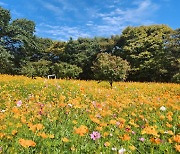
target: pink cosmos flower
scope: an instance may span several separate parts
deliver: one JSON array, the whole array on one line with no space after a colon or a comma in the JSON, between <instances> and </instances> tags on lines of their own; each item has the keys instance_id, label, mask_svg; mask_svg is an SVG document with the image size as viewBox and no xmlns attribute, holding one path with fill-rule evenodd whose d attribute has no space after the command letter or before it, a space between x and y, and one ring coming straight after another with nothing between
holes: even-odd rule
<instances>
[{"instance_id":1,"label":"pink cosmos flower","mask_svg":"<svg viewBox=\"0 0 180 154\"><path fill-rule=\"evenodd\" d=\"M145 140L146 139L142 137L138 139L141 141L144 142Z\"/></svg>"},{"instance_id":2,"label":"pink cosmos flower","mask_svg":"<svg viewBox=\"0 0 180 154\"><path fill-rule=\"evenodd\" d=\"M91 135L90 133L91 139L95 140L100 138L101 136L99 132L93 131L93 133Z\"/></svg>"},{"instance_id":3,"label":"pink cosmos flower","mask_svg":"<svg viewBox=\"0 0 180 154\"><path fill-rule=\"evenodd\" d=\"M22 101L20 99L19 102L18 100L16 104L18 108L19 107L22 105Z\"/></svg>"},{"instance_id":4,"label":"pink cosmos flower","mask_svg":"<svg viewBox=\"0 0 180 154\"><path fill-rule=\"evenodd\" d=\"M132 134L136 134L136 132L132 131Z\"/></svg>"}]
</instances>

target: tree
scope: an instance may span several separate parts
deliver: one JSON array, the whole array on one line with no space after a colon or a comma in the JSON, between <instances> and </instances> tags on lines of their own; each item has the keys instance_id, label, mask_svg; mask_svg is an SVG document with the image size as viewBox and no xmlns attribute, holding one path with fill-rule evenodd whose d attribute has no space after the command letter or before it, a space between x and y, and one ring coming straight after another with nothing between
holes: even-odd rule
<instances>
[{"instance_id":1,"label":"tree","mask_svg":"<svg viewBox=\"0 0 180 154\"><path fill-rule=\"evenodd\" d=\"M42 59L36 62L28 62L23 66L21 70L21 74L25 75L29 77L38 76L42 77L46 77L50 72L51 63L52 62L48 61Z\"/></svg>"},{"instance_id":2,"label":"tree","mask_svg":"<svg viewBox=\"0 0 180 154\"><path fill-rule=\"evenodd\" d=\"M172 82L176 82L179 83L180 81L180 72L179 74L180 70L180 28L175 30L174 30L171 36L167 42L165 47L166 53L167 51L167 56L170 62L168 66L169 68L169 73L168 71L169 78Z\"/></svg>"},{"instance_id":3,"label":"tree","mask_svg":"<svg viewBox=\"0 0 180 154\"><path fill-rule=\"evenodd\" d=\"M81 68L76 66L77 65L73 65L63 62L59 63L55 63L53 67L52 65L52 70L53 74L56 74L57 78L75 78L79 77L79 75L82 71L82 69Z\"/></svg>"},{"instance_id":4,"label":"tree","mask_svg":"<svg viewBox=\"0 0 180 154\"><path fill-rule=\"evenodd\" d=\"M165 25L151 25L151 26L129 27L128 27L123 31L121 36L117 44L118 47L115 53L116 55L120 56L124 59L125 59L129 62L131 66L131 70L128 78L129 80L138 81L167 81L169 80L167 76L169 71L168 66L170 62L167 56L167 50L165 50L165 47L168 40L173 31L172 29Z\"/></svg>"},{"instance_id":5,"label":"tree","mask_svg":"<svg viewBox=\"0 0 180 154\"><path fill-rule=\"evenodd\" d=\"M91 69L92 63L92 62L95 58L98 52L100 52L100 50L98 42L96 39L84 38L77 38L79 39L75 40L70 39L65 45L64 51L63 52L59 52L59 61L68 63L72 65L75 65L79 67L83 70L81 74L79 75L81 79L91 79L93 78L93 74ZM55 48L62 49L62 46L59 46ZM61 49L60 51L62 51Z\"/></svg>"},{"instance_id":6,"label":"tree","mask_svg":"<svg viewBox=\"0 0 180 154\"><path fill-rule=\"evenodd\" d=\"M4 9L1 7L0 8L0 39L4 34L11 18L10 13L8 10Z\"/></svg>"},{"instance_id":7,"label":"tree","mask_svg":"<svg viewBox=\"0 0 180 154\"><path fill-rule=\"evenodd\" d=\"M127 73L130 68L128 62L119 57L113 56L107 53L99 53L97 56L96 60L94 62L92 68L92 72L93 70L96 79L99 80L104 80L109 82L112 88L113 81L124 81L126 79Z\"/></svg>"},{"instance_id":8,"label":"tree","mask_svg":"<svg viewBox=\"0 0 180 154\"><path fill-rule=\"evenodd\" d=\"M13 56L5 49L0 45L0 73L7 74L12 74L13 62L12 63Z\"/></svg>"}]
</instances>

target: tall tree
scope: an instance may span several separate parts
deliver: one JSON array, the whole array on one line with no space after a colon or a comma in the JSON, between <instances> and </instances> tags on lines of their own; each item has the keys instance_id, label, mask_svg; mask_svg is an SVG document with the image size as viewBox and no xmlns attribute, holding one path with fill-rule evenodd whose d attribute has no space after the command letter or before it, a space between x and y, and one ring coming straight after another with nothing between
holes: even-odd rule
<instances>
[{"instance_id":1,"label":"tall tree","mask_svg":"<svg viewBox=\"0 0 180 154\"><path fill-rule=\"evenodd\" d=\"M1 41L1 37L4 36L4 35L6 31L6 29L9 24L10 18L11 20L10 12L8 10L4 9L1 7L0 8L0 39Z\"/></svg>"},{"instance_id":2,"label":"tall tree","mask_svg":"<svg viewBox=\"0 0 180 154\"><path fill-rule=\"evenodd\" d=\"M166 63L170 63L167 56L167 51L165 50L165 46L170 36L173 31L172 29L165 25L151 25L151 26L129 27L128 27L123 31L121 36L116 46L118 47L115 53L117 55L121 56L122 58L127 60L130 64L132 69L131 70L128 78L129 80L142 81L168 81L167 74L168 76L168 71L169 71Z\"/></svg>"},{"instance_id":3,"label":"tall tree","mask_svg":"<svg viewBox=\"0 0 180 154\"><path fill-rule=\"evenodd\" d=\"M97 57L93 63L93 66L91 67L94 73L95 77L95 79L100 80L104 80L109 82L112 88L113 81L123 81L125 80L127 76L127 72L128 72L130 68L128 62L119 57L113 56L111 54L105 53L99 53L97 56Z\"/></svg>"},{"instance_id":4,"label":"tall tree","mask_svg":"<svg viewBox=\"0 0 180 154\"><path fill-rule=\"evenodd\" d=\"M4 48L2 48L4 47L0 45L0 73L8 74L12 74L13 70L13 62L12 59L13 61L13 56Z\"/></svg>"}]
</instances>

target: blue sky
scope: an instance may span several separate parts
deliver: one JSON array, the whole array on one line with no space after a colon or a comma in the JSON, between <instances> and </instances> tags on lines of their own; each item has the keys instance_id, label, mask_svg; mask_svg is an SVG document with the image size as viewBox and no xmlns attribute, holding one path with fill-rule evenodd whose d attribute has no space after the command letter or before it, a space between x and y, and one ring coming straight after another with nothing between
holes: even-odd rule
<instances>
[{"instance_id":1,"label":"blue sky","mask_svg":"<svg viewBox=\"0 0 180 154\"><path fill-rule=\"evenodd\" d=\"M180 28L180 0L0 0L0 6L7 9L11 11L12 19L21 18L26 18L32 20L36 23L36 35L42 37L46 37L51 38L55 40L68 40L70 36L74 39L80 37L88 37L101 36L108 37L112 35L120 34L125 27L130 26L148 25L155 24L165 24L169 25L172 29Z\"/></svg>"}]
</instances>

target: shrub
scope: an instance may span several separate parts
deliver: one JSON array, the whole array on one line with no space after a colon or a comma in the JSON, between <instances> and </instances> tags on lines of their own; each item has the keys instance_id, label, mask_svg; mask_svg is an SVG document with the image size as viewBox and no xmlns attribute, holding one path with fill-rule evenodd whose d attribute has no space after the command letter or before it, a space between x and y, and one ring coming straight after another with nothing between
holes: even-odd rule
<instances>
[{"instance_id":1,"label":"shrub","mask_svg":"<svg viewBox=\"0 0 180 154\"><path fill-rule=\"evenodd\" d=\"M75 65L73 65L63 62L59 63L55 63L53 67L52 65L52 71L55 75L56 73L57 78L77 78L82 71L83 70L79 67Z\"/></svg>"},{"instance_id":2,"label":"shrub","mask_svg":"<svg viewBox=\"0 0 180 154\"><path fill-rule=\"evenodd\" d=\"M36 62L29 62L24 65L21 70L21 74L25 75L29 77L37 76L44 77L48 75L50 71L50 67L51 63L52 62L44 60L40 60Z\"/></svg>"}]
</instances>

